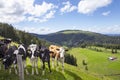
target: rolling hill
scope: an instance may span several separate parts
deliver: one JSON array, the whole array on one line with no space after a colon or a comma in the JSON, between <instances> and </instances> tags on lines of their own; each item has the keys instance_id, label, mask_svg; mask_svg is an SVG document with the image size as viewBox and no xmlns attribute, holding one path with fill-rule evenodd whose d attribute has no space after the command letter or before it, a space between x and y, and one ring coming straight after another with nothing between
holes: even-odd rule
<instances>
[{"instance_id":1,"label":"rolling hill","mask_svg":"<svg viewBox=\"0 0 120 80\"><path fill-rule=\"evenodd\" d=\"M51 42L56 43L60 45L73 46L77 46L85 44L90 45L94 44L98 45L105 44L120 44L120 37L116 36L118 37L114 36L109 36L102 34L92 32L79 30L62 30L64 31L60 31L58 32L45 35L32 34L40 38Z\"/></svg>"}]
</instances>

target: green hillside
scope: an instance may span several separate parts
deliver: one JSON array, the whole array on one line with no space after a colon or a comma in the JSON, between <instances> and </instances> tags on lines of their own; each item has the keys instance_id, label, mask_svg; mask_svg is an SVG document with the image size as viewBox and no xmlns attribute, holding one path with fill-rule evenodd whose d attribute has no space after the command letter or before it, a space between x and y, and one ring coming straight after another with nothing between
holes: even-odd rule
<instances>
[{"instance_id":1,"label":"green hillside","mask_svg":"<svg viewBox=\"0 0 120 80\"><path fill-rule=\"evenodd\" d=\"M64 31L60 31L55 33L45 35L41 35L35 34L33 34L41 39L44 39L51 42L56 43L60 45L65 45L71 47L81 46L86 45L84 46L89 45L87 46L93 45L97 45L102 46L110 44L120 44L120 38L118 35L117 37L113 36L109 36L97 33L87 31L77 30L62 30Z\"/></svg>"},{"instance_id":2,"label":"green hillside","mask_svg":"<svg viewBox=\"0 0 120 80\"><path fill-rule=\"evenodd\" d=\"M56 32L59 33L67 34L76 33L76 34L79 33L84 33L88 34L93 32L79 30L64 30L62 31Z\"/></svg>"},{"instance_id":3,"label":"green hillside","mask_svg":"<svg viewBox=\"0 0 120 80\"><path fill-rule=\"evenodd\" d=\"M100 77L104 79L101 80L108 80L103 77L108 77L112 80L119 80L120 78L120 53L116 54L112 54L108 51L107 53L107 51L103 52L97 52L92 50L79 48L74 48L70 50L69 53L74 55L77 59L78 68L83 70L86 71L86 65L83 65L83 59L87 65L87 70L88 74L95 75L96 77ZM107 58L111 56L113 57L117 57L117 59L112 61L113 60L110 60Z\"/></svg>"}]
</instances>

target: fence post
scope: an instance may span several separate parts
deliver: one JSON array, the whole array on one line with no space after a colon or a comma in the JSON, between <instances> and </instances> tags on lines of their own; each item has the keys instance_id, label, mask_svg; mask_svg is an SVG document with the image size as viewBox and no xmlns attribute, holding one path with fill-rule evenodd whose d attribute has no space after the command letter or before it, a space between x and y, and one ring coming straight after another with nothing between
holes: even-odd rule
<instances>
[{"instance_id":1,"label":"fence post","mask_svg":"<svg viewBox=\"0 0 120 80\"><path fill-rule=\"evenodd\" d=\"M19 55L18 53L17 57L17 61L19 74L19 80L24 80L24 70L22 60L22 55Z\"/></svg>"}]
</instances>

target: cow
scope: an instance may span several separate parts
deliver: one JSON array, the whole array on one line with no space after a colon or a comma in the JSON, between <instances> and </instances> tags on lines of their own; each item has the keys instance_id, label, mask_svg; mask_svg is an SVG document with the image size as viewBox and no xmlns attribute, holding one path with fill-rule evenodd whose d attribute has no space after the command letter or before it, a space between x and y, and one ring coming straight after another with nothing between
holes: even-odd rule
<instances>
[{"instance_id":1,"label":"cow","mask_svg":"<svg viewBox=\"0 0 120 80\"><path fill-rule=\"evenodd\" d=\"M24 69L25 67L26 74L29 74L27 69L26 66L26 59L27 57L26 50L23 44L20 44L18 47L18 48L15 46L11 46L7 51L3 59L3 63L6 70L7 69L10 67L9 71L10 69L10 74L11 72L11 66L13 63L15 71L16 75L17 73L17 56L18 54L22 56L22 61Z\"/></svg>"},{"instance_id":2,"label":"cow","mask_svg":"<svg viewBox=\"0 0 120 80\"><path fill-rule=\"evenodd\" d=\"M3 58L6 53L7 49L8 51L8 46L11 46L9 44L11 43L11 39L7 38L5 39L1 39L0 42L0 70L1 68L1 64L2 66L1 62Z\"/></svg>"},{"instance_id":3,"label":"cow","mask_svg":"<svg viewBox=\"0 0 120 80\"><path fill-rule=\"evenodd\" d=\"M49 70L51 74L50 60L50 53L53 53L49 51L49 49L44 46L42 46L41 45L40 50L39 56L42 63L42 66L43 70L42 75L44 75L45 71L44 72L45 66L45 62L49 63L48 64Z\"/></svg>"},{"instance_id":4,"label":"cow","mask_svg":"<svg viewBox=\"0 0 120 80\"><path fill-rule=\"evenodd\" d=\"M3 58L3 64L5 69L9 69L9 73L11 73L11 66L12 64L16 64L17 62L16 55L14 53L17 49L17 47L15 46L11 46L6 52ZM17 70L15 69L15 73L17 74ZM17 67L13 67L15 68Z\"/></svg>"},{"instance_id":5,"label":"cow","mask_svg":"<svg viewBox=\"0 0 120 80\"><path fill-rule=\"evenodd\" d=\"M33 44L29 45L27 52L30 59L30 61L32 65L32 75L34 75L34 67L36 71L36 74L40 74L38 72L38 60L39 50L39 46L36 44Z\"/></svg>"},{"instance_id":6,"label":"cow","mask_svg":"<svg viewBox=\"0 0 120 80\"><path fill-rule=\"evenodd\" d=\"M18 47L18 50L15 52L13 53L17 55L17 54L22 55L22 63L27 75L29 74L29 73L26 67L26 63L27 55L26 48L24 44L20 44Z\"/></svg>"},{"instance_id":7,"label":"cow","mask_svg":"<svg viewBox=\"0 0 120 80\"><path fill-rule=\"evenodd\" d=\"M50 45L49 48L49 49L52 53L50 55L52 59L52 65L53 69L55 65L56 67L56 70L58 70L58 61L61 62L62 66L62 71L64 71L64 65L65 55L64 57L65 51L68 51L66 50L62 47L54 45ZM53 63L55 62L55 64ZM54 60L55 60L55 61L54 61Z\"/></svg>"}]
</instances>

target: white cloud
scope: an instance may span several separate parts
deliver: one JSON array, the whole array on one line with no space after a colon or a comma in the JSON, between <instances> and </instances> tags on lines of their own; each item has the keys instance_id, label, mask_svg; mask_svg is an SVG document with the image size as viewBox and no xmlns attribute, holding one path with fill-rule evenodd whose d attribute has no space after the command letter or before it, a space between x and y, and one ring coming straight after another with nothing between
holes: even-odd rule
<instances>
[{"instance_id":1,"label":"white cloud","mask_svg":"<svg viewBox=\"0 0 120 80\"><path fill-rule=\"evenodd\" d=\"M108 12L103 12L102 14L103 16L107 16L112 12L110 11L106 11Z\"/></svg>"},{"instance_id":2,"label":"white cloud","mask_svg":"<svg viewBox=\"0 0 120 80\"><path fill-rule=\"evenodd\" d=\"M50 11L49 13L45 15L45 19L49 19L54 17L55 11Z\"/></svg>"},{"instance_id":3,"label":"white cloud","mask_svg":"<svg viewBox=\"0 0 120 80\"><path fill-rule=\"evenodd\" d=\"M30 27L32 26L26 27L21 27L17 25L14 25L17 27L15 28L26 32L33 33L42 34L46 34L55 32L56 31L47 27Z\"/></svg>"},{"instance_id":4,"label":"white cloud","mask_svg":"<svg viewBox=\"0 0 120 80\"><path fill-rule=\"evenodd\" d=\"M33 9L31 9L31 11L29 13L34 16L38 17L43 15L53 9L57 7L51 3L49 3L43 2L42 5L37 5L37 3Z\"/></svg>"},{"instance_id":5,"label":"white cloud","mask_svg":"<svg viewBox=\"0 0 120 80\"><path fill-rule=\"evenodd\" d=\"M0 0L0 22L4 22L13 23L20 22L25 20L30 21L37 21L42 22L46 21L51 18L52 18L52 17L55 13L55 9L58 7L51 3L44 2L41 4L34 4L34 1L36 0L10 0L4 1L6 0ZM48 17L50 18L45 18L47 19L43 21L45 15L49 15L48 14L50 15Z\"/></svg>"},{"instance_id":6,"label":"white cloud","mask_svg":"<svg viewBox=\"0 0 120 80\"><path fill-rule=\"evenodd\" d=\"M67 2L63 2L64 8L63 6L60 10L61 13L63 13L71 12L77 9L77 7L72 5L68 0Z\"/></svg>"},{"instance_id":7,"label":"white cloud","mask_svg":"<svg viewBox=\"0 0 120 80\"><path fill-rule=\"evenodd\" d=\"M39 22L44 22L48 20L49 19L53 18L55 13L54 9L53 11L51 11L48 13L44 14L44 17L41 17L39 20L39 17L31 16L27 18L29 22L30 21Z\"/></svg>"},{"instance_id":8,"label":"white cloud","mask_svg":"<svg viewBox=\"0 0 120 80\"><path fill-rule=\"evenodd\" d=\"M120 34L120 25L108 25L110 26L106 25L104 26L100 27L102 26L94 26L90 27L92 26L81 27L80 30L90 31L99 33L110 34L110 33L113 34Z\"/></svg>"},{"instance_id":9,"label":"white cloud","mask_svg":"<svg viewBox=\"0 0 120 80\"><path fill-rule=\"evenodd\" d=\"M80 0L79 4L78 5L78 12L84 14L88 14L92 13L98 9L99 8L104 7L108 5L113 1L111 0Z\"/></svg>"}]
</instances>

